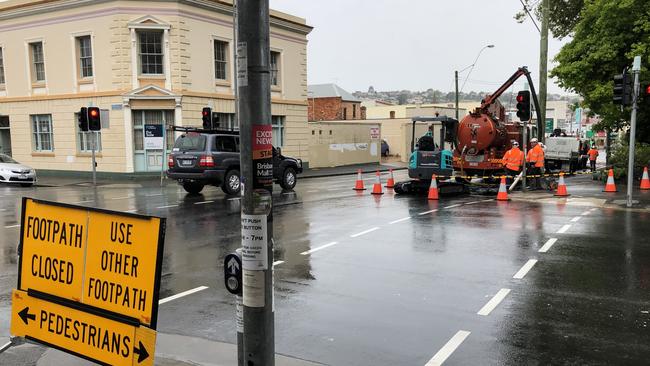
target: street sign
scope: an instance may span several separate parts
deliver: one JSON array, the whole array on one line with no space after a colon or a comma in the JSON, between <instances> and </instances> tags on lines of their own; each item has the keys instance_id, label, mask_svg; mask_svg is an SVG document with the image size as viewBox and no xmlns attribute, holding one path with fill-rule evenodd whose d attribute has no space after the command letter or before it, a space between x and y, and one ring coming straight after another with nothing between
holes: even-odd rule
<instances>
[{"instance_id":1,"label":"street sign","mask_svg":"<svg viewBox=\"0 0 650 366\"><path fill-rule=\"evenodd\" d=\"M13 290L12 295L11 330L12 335L26 338L71 353L89 360L107 365L122 366L152 366L154 362L154 355L156 336L156 332L148 328L124 323L84 311L30 296L25 291Z\"/></svg>"},{"instance_id":2,"label":"street sign","mask_svg":"<svg viewBox=\"0 0 650 366\"><path fill-rule=\"evenodd\" d=\"M23 198L18 289L35 291L106 311L155 329L157 318L160 276L165 225L165 220L161 218L116 212Z\"/></svg>"},{"instance_id":3,"label":"street sign","mask_svg":"<svg viewBox=\"0 0 650 366\"><path fill-rule=\"evenodd\" d=\"M235 253L231 253L226 256L224 260L224 272L225 284L228 291L233 294L238 295L242 295L242 266L241 257Z\"/></svg>"}]
</instances>

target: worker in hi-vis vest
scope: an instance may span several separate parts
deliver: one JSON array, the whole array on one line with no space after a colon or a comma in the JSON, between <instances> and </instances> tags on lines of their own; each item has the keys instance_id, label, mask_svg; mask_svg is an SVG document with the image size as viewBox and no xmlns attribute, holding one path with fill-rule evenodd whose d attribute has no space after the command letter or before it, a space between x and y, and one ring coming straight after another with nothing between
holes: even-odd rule
<instances>
[{"instance_id":1,"label":"worker in hi-vis vest","mask_svg":"<svg viewBox=\"0 0 650 366\"><path fill-rule=\"evenodd\" d=\"M538 142L537 138L530 139L531 148L527 154L526 160L530 167L530 174L533 176L531 180L531 189L540 189L541 187L540 180L543 173L544 163L544 152L542 148Z\"/></svg>"},{"instance_id":2,"label":"worker in hi-vis vest","mask_svg":"<svg viewBox=\"0 0 650 366\"><path fill-rule=\"evenodd\" d=\"M519 145L517 141L512 141L512 148L507 151L506 152L503 157L503 164L506 170L507 176L511 179L519 175L521 168L524 163L524 153L519 149Z\"/></svg>"}]
</instances>

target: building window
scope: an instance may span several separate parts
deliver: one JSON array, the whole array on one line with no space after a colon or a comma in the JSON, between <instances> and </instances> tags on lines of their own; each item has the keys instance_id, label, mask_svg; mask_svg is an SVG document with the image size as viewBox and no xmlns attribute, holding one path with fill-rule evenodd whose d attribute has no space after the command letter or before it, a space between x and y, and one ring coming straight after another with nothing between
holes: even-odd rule
<instances>
[{"instance_id":1,"label":"building window","mask_svg":"<svg viewBox=\"0 0 650 366\"><path fill-rule=\"evenodd\" d=\"M270 69L271 85L274 86L279 86L279 80L280 74L279 76L280 64L280 52L271 51L270 58Z\"/></svg>"},{"instance_id":2,"label":"building window","mask_svg":"<svg viewBox=\"0 0 650 366\"><path fill-rule=\"evenodd\" d=\"M347 108L343 108L343 118L341 119L346 120L347 120Z\"/></svg>"},{"instance_id":3,"label":"building window","mask_svg":"<svg viewBox=\"0 0 650 366\"><path fill-rule=\"evenodd\" d=\"M231 113L213 113L213 117L218 124L219 128L238 131L239 130L239 126L235 118L235 114Z\"/></svg>"},{"instance_id":4,"label":"building window","mask_svg":"<svg viewBox=\"0 0 650 366\"><path fill-rule=\"evenodd\" d=\"M353 110L352 117L354 119L356 119L356 104L351 105L353 106Z\"/></svg>"},{"instance_id":5,"label":"building window","mask_svg":"<svg viewBox=\"0 0 650 366\"><path fill-rule=\"evenodd\" d=\"M3 48L0 48L0 84L5 84L4 67L3 52Z\"/></svg>"},{"instance_id":6,"label":"building window","mask_svg":"<svg viewBox=\"0 0 650 366\"><path fill-rule=\"evenodd\" d=\"M162 41L163 33L158 31L139 31L140 59L141 74L148 75L163 75L163 48Z\"/></svg>"},{"instance_id":7,"label":"building window","mask_svg":"<svg viewBox=\"0 0 650 366\"><path fill-rule=\"evenodd\" d=\"M33 145L35 151L54 151L53 141L53 137L52 122L51 115L47 114L45 115L31 115L33 138Z\"/></svg>"},{"instance_id":8,"label":"building window","mask_svg":"<svg viewBox=\"0 0 650 366\"><path fill-rule=\"evenodd\" d=\"M35 82L45 82L45 68L43 48L43 42L35 42L30 44L32 64L32 77Z\"/></svg>"},{"instance_id":9,"label":"building window","mask_svg":"<svg viewBox=\"0 0 650 366\"><path fill-rule=\"evenodd\" d=\"M79 60L79 64L80 74L81 78L89 78L93 77L93 68L92 53L91 36L83 36L81 37L77 37L77 41Z\"/></svg>"},{"instance_id":10,"label":"building window","mask_svg":"<svg viewBox=\"0 0 650 366\"><path fill-rule=\"evenodd\" d=\"M79 124L75 123L77 134L77 148L79 152L92 152L93 142L95 143L95 151L98 152L102 150L101 131L92 131L84 132L80 130L78 125ZM78 121L78 113L75 113L75 117L74 121Z\"/></svg>"},{"instance_id":11,"label":"building window","mask_svg":"<svg viewBox=\"0 0 650 366\"><path fill-rule=\"evenodd\" d=\"M228 48L228 43L223 41L218 40L214 40L214 51L215 73L215 79L220 80L227 80L227 70Z\"/></svg>"},{"instance_id":12,"label":"building window","mask_svg":"<svg viewBox=\"0 0 650 366\"><path fill-rule=\"evenodd\" d=\"M272 116L273 143L273 146L278 147L282 147L284 144L284 131L285 129L284 124L285 120L285 116Z\"/></svg>"}]
</instances>

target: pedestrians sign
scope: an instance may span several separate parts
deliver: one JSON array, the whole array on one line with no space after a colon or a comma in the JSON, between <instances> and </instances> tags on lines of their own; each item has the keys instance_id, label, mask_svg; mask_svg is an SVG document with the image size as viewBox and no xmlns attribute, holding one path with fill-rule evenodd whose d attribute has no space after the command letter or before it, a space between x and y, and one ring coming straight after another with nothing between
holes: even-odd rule
<instances>
[{"instance_id":1,"label":"pedestrians sign","mask_svg":"<svg viewBox=\"0 0 650 366\"><path fill-rule=\"evenodd\" d=\"M154 354L156 336L156 332L151 329L121 322L77 309L29 296L27 292L13 289L12 296L12 308L11 333L15 336L24 337L102 364L118 366L149 366L154 364Z\"/></svg>"},{"instance_id":2,"label":"pedestrians sign","mask_svg":"<svg viewBox=\"0 0 650 366\"><path fill-rule=\"evenodd\" d=\"M231 253L226 256L224 260L225 282L226 287L229 292L236 295L242 295L242 268L241 257L235 253Z\"/></svg>"},{"instance_id":3,"label":"pedestrians sign","mask_svg":"<svg viewBox=\"0 0 650 366\"><path fill-rule=\"evenodd\" d=\"M113 313L118 316L130 318L132 322L156 329L158 295L164 238L165 220L161 218L116 212L23 198L18 289L34 291Z\"/></svg>"}]
</instances>

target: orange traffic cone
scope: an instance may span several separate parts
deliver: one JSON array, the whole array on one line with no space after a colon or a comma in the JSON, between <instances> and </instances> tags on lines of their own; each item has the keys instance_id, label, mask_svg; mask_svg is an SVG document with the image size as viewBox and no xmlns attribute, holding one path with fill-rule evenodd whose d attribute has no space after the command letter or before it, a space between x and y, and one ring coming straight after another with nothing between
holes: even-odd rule
<instances>
[{"instance_id":1,"label":"orange traffic cone","mask_svg":"<svg viewBox=\"0 0 650 366\"><path fill-rule=\"evenodd\" d=\"M390 176L387 181L386 188L394 188L395 182L394 183L393 171L394 170L390 169Z\"/></svg>"},{"instance_id":2,"label":"orange traffic cone","mask_svg":"<svg viewBox=\"0 0 650 366\"><path fill-rule=\"evenodd\" d=\"M430 185L428 196L428 200L437 200L439 199L438 188L437 189L436 175L434 174L433 173L432 178Z\"/></svg>"},{"instance_id":3,"label":"orange traffic cone","mask_svg":"<svg viewBox=\"0 0 650 366\"><path fill-rule=\"evenodd\" d=\"M613 169L609 169L608 177L604 191L605 192L617 192L617 188L616 188L614 180Z\"/></svg>"},{"instance_id":4,"label":"orange traffic cone","mask_svg":"<svg viewBox=\"0 0 650 366\"><path fill-rule=\"evenodd\" d=\"M509 201L506 185L506 177L502 176L496 200L499 201Z\"/></svg>"},{"instance_id":5,"label":"orange traffic cone","mask_svg":"<svg viewBox=\"0 0 650 366\"><path fill-rule=\"evenodd\" d=\"M640 187L641 190L650 190L650 179L648 173L648 168L646 167L644 167L644 169Z\"/></svg>"},{"instance_id":6,"label":"orange traffic cone","mask_svg":"<svg viewBox=\"0 0 650 366\"><path fill-rule=\"evenodd\" d=\"M381 195L383 194L380 176L380 172L378 170L376 173L376 178L371 194L376 195Z\"/></svg>"},{"instance_id":7,"label":"orange traffic cone","mask_svg":"<svg viewBox=\"0 0 650 366\"><path fill-rule=\"evenodd\" d=\"M567 191L566 185L564 179L564 173L561 172L559 176L559 180L557 190L554 196L563 197L565 197L570 196Z\"/></svg>"},{"instance_id":8,"label":"orange traffic cone","mask_svg":"<svg viewBox=\"0 0 650 366\"><path fill-rule=\"evenodd\" d=\"M358 171L358 176L355 185L356 186L352 189L359 191L365 190L364 183L362 176L362 172L360 168Z\"/></svg>"}]
</instances>

